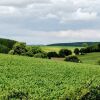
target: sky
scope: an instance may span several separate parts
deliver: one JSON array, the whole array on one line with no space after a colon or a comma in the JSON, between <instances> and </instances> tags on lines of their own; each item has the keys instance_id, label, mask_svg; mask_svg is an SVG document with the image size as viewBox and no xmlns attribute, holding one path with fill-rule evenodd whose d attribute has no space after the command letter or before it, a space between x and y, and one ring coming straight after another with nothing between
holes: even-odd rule
<instances>
[{"instance_id":1,"label":"sky","mask_svg":"<svg viewBox=\"0 0 100 100\"><path fill-rule=\"evenodd\" d=\"M16 40L21 42L25 42L28 44L48 44L57 43L74 42L78 42L91 41L100 42L100 0L0 0L0 38L6 38Z\"/></svg>"}]
</instances>

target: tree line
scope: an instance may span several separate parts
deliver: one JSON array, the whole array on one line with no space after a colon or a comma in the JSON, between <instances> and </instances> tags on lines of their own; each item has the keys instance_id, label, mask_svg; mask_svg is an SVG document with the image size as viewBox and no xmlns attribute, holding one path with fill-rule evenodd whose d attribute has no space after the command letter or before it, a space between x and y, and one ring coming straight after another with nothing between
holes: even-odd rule
<instances>
[{"instance_id":1,"label":"tree line","mask_svg":"<svg viewBox=\"0 0 100 100\"><path fill-rule=\"evenodd\" d=\"M80 62L80 61L77 56L78 55L83 55L87 53L98 52L100 52L100 43L90 46L88 46L85 42L84 46L86 46L81 48L82 49L76 48L74 50L74 54L76 55L73 55L73 52L71 50L67 49L60 49L59 52L54 52L56 51L50 52L46 52L41 49L41 47L37 46L27 46L26 43L18 42L12 40L4 39L0 39L0 53L8 53L14 55L19 55L32 57L41 58L46 58L51 59L53 57L59 58L57 57L65 58L65 61Z\"/></svg>"}]
</instances>

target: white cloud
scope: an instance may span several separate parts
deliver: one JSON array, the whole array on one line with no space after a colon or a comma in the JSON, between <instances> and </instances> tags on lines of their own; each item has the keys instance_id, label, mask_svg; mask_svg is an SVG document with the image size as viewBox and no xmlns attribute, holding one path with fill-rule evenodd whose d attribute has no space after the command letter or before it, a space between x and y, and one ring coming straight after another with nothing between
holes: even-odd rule
<instances>
[{"instance_id":1,"label":"white cloud","mask_svg":"<svg viewBox=\"0 0 100 100\"><path fill-rule=\"evenodd\" d=\"M65 42L67 38L68 40L69 41L80 40L76 37L80 36L82 40L89 40L87 39L92 40L90 39L96 40L96 37L98 41L100 38L99 34L100 34L97 30L99 30L100 28L100 0L0 0L0 32L5 33L8 33L8 35L6 34L2 34L6 37L7 36L11 37L15 39L21 40L20 35L24 36L23 41L27 39L28 36L28 44L32 37L28 35L30 32L30 35L34 35L34 37L37 38L33 40L36 40L37 39L45 41L42 43L47 42L45 40L53 42L60 41L59 39L61 39L61 43L64 39ZM16 35L11 34L9 35L9 33L16 33ZM45 32L47 31L53 31L51 32ZM96 33L97 36L93 35ZM42 32L38 33L40 32L38 31L44 31ZM76 29L78 30L80 31L76 31ZM17 34L20 33L21 35ZM92 37L96 36L95 37L95 38ZM66 39L64 38L65 36L66 38ZM82 31L85 30L87 31ZM36 31L38 32L33 32ZM50 37L52 38L47 38ZM53 39L55 40L50 40Z\"/></svg>"},{"instance_id":2,"label":"white cloud","mask_svg":"<svg viewBox=\"0 0 100 100\"><path fill-rule=\"evenodd\" d=\"M18 9L14 8L16 7L8 6L4 7L6 6L0 6L0 15L3 16L10 15L14 16L15 15L19 15L19 13Z\"/></svg>"},{"instance_id":3,"label":"white cloud","mask_svg":"<svg viewBox=\"0 0 100 100\"><path fill-rule=\"evenodd\" d=\"M12 39L24 42L27 42L29 44L45 44L54 43L63 42L61 43L66 42L73 42L88 41L97 41L97 43L100 39L100 30L84 30L86 29L82 30L69 30L61 31L55 32L57 31L51 32L46 32L40 31L42 32L38 31L32 31L24 29L25 30L21 29L19 30L21 31L16 31L16 33L12 33L11 35L10 31L8 35L8 33L4 34L0 34L0 37ZM13 32L13 29L12 30Z\"/></svg>"},{"instance_id":4,"label":"white cloud","mask_svg":"<svg viewBox=\"0 0 100 100\"><path fill-rule=\"evenodd\" d=\"M75 15L77 20L92 20L97 18L97 13L95 12L82 12L82 9L80 8L76 11Z\"/></svg>"},{"instance_id":5,"label":"white cloud","mask_svg":"<svg viewBox=\"0 0 100 100\"><path fill-rule=\"evenodd\" d=\"M17 7L15 6L19 7L23 7L24 5L24 7L33 3L33 4L38 3L38 4L43 3L49 3L51 1L49 0L0 0L0 5L3 6L13 6Z\"/></svg>"},{"instance_id":6,"label":"white cloud","mask_svg":"<svg viewBox=\"0 0 100 100\"><path fill-rule=\"evenodd\" d=\"M77 19L78 21L78 19L85 20L90 20L95 18L98 17L98 14L100 11L98 10L97 9L98 6L100 10L99 3L100 5L100 1L98 0L93 1L95 0L0 0L0 4L2 8L3 6L3 12L4 10L5 14L10 14L13 9L13 13L16 13L16 11L19 17L19 13L25 16L29 15L30 16L37 17L38 15L38 18L44 17L45 18L48 16L48 18L51 18L51 16L48 15L53 15L52 17L57 16L57 19L58 17L60 21L65 21ZM0 9L0 12L2 12L2 9ZM3 14L1 13L0 13L1 16ZM23 7L24 5L24 9Z\"/></svg>"}]
</instances>

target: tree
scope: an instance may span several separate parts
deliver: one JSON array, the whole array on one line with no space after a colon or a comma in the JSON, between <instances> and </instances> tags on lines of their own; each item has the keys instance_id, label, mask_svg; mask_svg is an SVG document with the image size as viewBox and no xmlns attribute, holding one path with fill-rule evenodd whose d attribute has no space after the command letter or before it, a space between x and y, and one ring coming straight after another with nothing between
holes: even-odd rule
<instances>
[{"instance_id":1,"label":"tree","mask_svg":"<svg viewBox=\"0 0 100 100\"><path fill-rule=\"evenodd\" d=\"M85 54L85 50L86 49L82 48L80 50L81 55L84 55Z\"/></svg>"},{"instance_id":2,"label":"tree","mask_svg":"<svg viewBox=\"0 0 100 100\"><path fill-rule=\"evenodd\" d=\"M75 55L79 55L79 49L77 48L76 47L74 51Z\"/></svg>"},{"instance_id":3,"label":"tree","mask_svg":"<svg viewBox=\"0 0 100 100\"><path fill-rule=\"evenodd\" d=\"M72 51L67 49L62 49L59 51L59 55L60 57L64 57L72 54Z\"/></svg>"},{"instance_id":4,"label":"tree","mask_svg":"<svg viewBox=\"0 0 100 100\"><path fill-rule=\"evenodd\" d=\"M27 52L26 48L26 44L21 42L17 42L13 47L12 51L13 49L13 54L21 55L25 55L26 51ZM10 52L11 52L11 51L10 50Z\"/></svg>"}]
</instances>

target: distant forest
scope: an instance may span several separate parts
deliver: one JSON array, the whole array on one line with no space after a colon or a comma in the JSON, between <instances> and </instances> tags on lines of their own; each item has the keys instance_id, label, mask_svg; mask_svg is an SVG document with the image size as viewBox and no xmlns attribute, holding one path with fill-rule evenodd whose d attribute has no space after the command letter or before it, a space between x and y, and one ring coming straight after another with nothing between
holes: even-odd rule
<instances>
[{"instance_id":1,"label":"distant forest","mask_svg":"<svg viewBox=\"0 0 100 100\"><path fill-rule=\"evenodd\" d=\"M60 43L50 44L47 46L84 46L82 45L87 44L89 46L100 43L100 42L75 42L71 43Z\"/></svg>"},{"instance_id":2,"label":"distant forest","mask_svg":"<svg viewBox=\"0 0 100 100\"><path fill-rule=\"evenodd\" d=\"M0 53L7 53L11 50L13 46L17 41L15 41L13 40L0 38Z\"/></svg>"}]
</instances>

